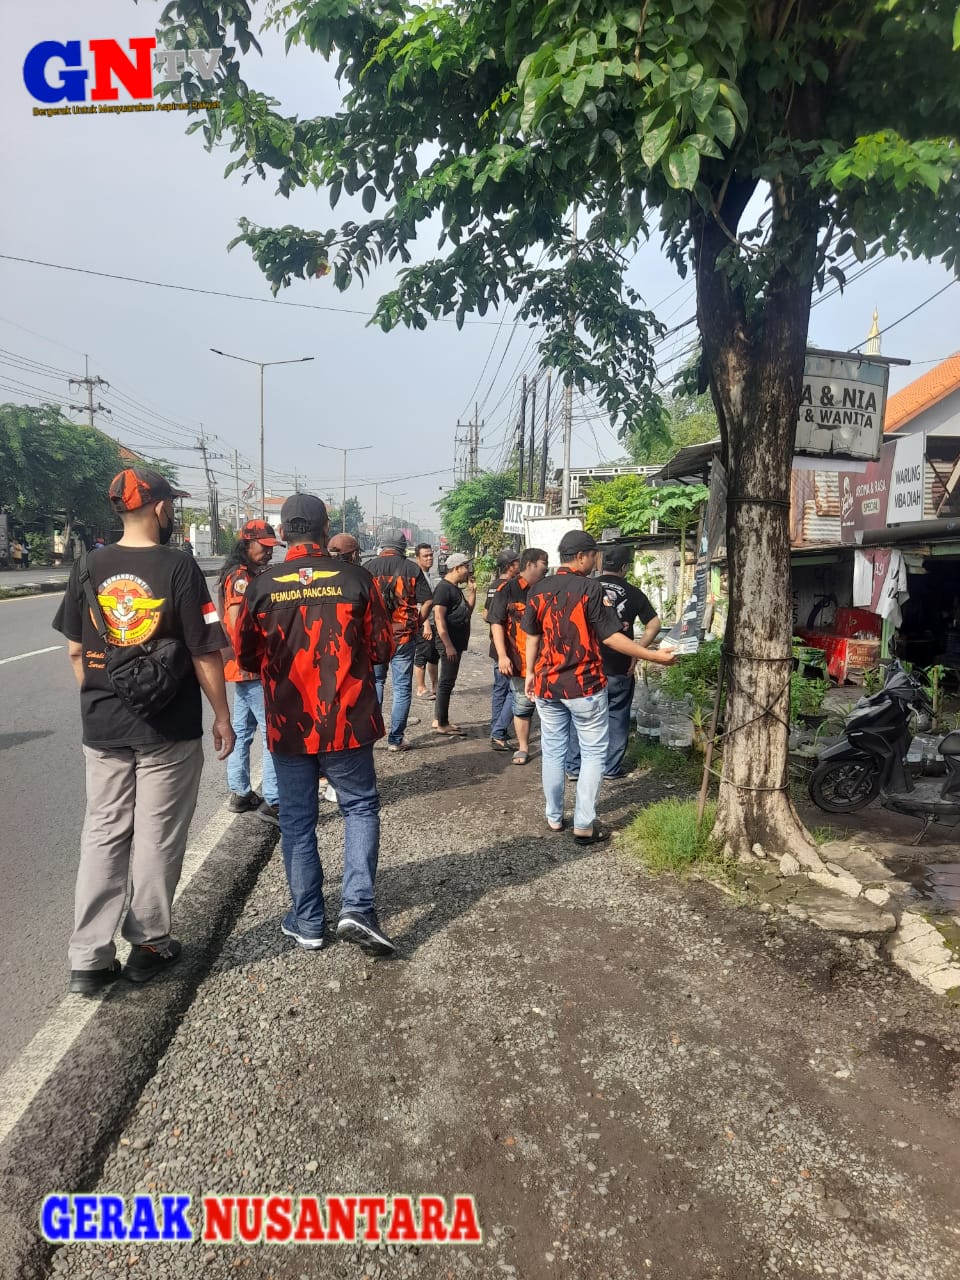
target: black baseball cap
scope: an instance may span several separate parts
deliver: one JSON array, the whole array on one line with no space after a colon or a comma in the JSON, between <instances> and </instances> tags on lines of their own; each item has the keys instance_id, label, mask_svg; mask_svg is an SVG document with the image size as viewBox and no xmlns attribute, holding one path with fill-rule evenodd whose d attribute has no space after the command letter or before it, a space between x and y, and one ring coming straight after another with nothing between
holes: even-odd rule
<instances>
[{"instance_id":1,"label":"black baseball cap","mask_svg":"<svg viewBox=\"0 0 960 1280\"><path fill-rule=\"evenodd\" d=\"M287 499L282 506L280 517L281 526L288 532L322 531L328 519L326 504L318 497L304 493L296 493Z\"/></svg>"},{"instance_id":2,"label":"black baseball cap","mask_svg":"<svg viewBox=\"0 0 960 1280\"><path fill-rule=\"evenodd\" d=\"M627 567L633 560L633 549L623 546L608 548L604 553L603 563L605 568L617 570Z\"/></svg>"},{"instance_id":3,"label":"black baseball cap","mask_svg":"<svg viewBox=\"0 0 960 1280\"><path fill-rule=\"evenodd\" d=\"M502 571L507 568L512 564L520 560L520 552L510 548L502 550L498 555L496 563L498 569Z\"/></svg>"},{"instance_id":4,"label":"black baseball cap","mask_svg":"<svg viewBox=\"0 0 960 1280\"><path fill-rule=\"evenodd\" d=\"M393 549L401 552L405 551L406 545L406 539L402 530L395 533L382 535L381 544L382 549Z\"/></svg>"},{"instance_id":5,"label":"black baseball cap","mask_svg":"<svg viewBox=\"0 0 960 1280\"><path fill-rule=\"evenodd\" d=\"M564 562L574 558L578 553L594 551L597 549L597 543L591 535L582 530L571 530L564 534L560 542L558 550L560 560Z\"/></svg>"}]
</instances>

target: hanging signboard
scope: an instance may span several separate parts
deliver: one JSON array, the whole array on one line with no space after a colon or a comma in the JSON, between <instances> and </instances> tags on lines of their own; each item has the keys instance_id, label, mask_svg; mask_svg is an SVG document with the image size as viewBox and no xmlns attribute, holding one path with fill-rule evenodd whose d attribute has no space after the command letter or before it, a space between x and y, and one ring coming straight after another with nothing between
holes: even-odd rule
<instances>
[{"instance_id":1,"label":"hanging signboard","mask_svg":"<svg viewBox=\"0 0 960 1280\"><path fill-rule=\"evenodd\" d=\"M925 433L921 432L896 440L892 477L887 507L887 524L891 525L923 520L924 511Z\"/></svg>"},{"instance_id":2,"label":"hanging signboard","mask_svg":"<svg viewBox=\"0 0 960 1280\"><path fill-rule=\"evenodd\" d=\"M505 500L502 528L505 533L522 535L525 531L525 522L529 519L540 518L546 515L546 508L544 503L529 502L517 500Z\"/></svg>"},{"instance_id":3,"label":"hanging signboard","mask_svg":"<svg viewBox=\"0 0 960 1280\"><path fill-rule=\"evenodd\" d=\"M867 356L811 350L806 354L803 385L796 436L795 453L802 455L867 460L875 460L879 457L886 400L889 368L886 361L875 361Z\"/></svg>"},{"instance_id":4,"label":"hanging signboard","mask_svg":"<svg viewBox=\"0 0 960 1280\"><path fill-rule=\"evenodd\" d=\"M924 478L925 434L917 434L886 441L876 462L870 462L863 473L839 472L841 511L841 541L846 544L857 543L859 533L923 519L924 505Z\"/></svg>"}]
</instances>

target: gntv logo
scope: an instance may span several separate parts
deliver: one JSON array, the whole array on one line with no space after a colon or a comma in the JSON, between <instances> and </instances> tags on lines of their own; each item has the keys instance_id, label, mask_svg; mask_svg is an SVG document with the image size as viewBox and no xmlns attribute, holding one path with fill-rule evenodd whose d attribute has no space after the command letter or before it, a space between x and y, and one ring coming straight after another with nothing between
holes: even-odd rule
<instances>
[{"instance_id":1,"label":"gntv logo","mask_svg":"<svg viewBox=\"0 0 960 1280\"><path fill-rule=\"evenodd\" d=\"M219 67L223 49L157 49L156 37L130 37L126 50L116 39L90 39L85 48L80 40L42 41L29 50L23 63L23 78L26 89L35 100L48 105L46 109L34 108L34 115L83 114L92 112L125 110L154 111L155 72L159 83L178 82L190 70L204 81L212 80ZM209 106L206 102L192 101L160 104L159 111ZM122 106L107 105L118 103L121 87L132 102ZM88 104L92 105L54 106L58 104Z\"/></svg>"}]
</instances>

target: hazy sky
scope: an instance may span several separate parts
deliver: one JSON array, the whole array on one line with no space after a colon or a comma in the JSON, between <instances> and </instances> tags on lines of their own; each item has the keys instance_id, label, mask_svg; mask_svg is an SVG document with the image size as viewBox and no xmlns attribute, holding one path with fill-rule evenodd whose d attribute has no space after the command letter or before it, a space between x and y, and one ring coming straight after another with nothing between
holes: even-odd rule
<instances>
[{"instance_id":1,"label":"hazy sky","mask_svg":"<svg viewBox=\"0 0 960 1280\"><path fill-rule=\"evenodd\" d=\"M533 369L531 331L506 323L434 324L425 332L383 334L364 325L377 296L370 286L339 295L327 279L297 283L279 297L330 311L276 305L245 247L226 253L240 215L265 225L338 223L360 207L343 198L332 215L324 192L275 197L272 183L222 176L228 153L208 154L179 113L36 117L22 78L23 57L37 41L152 36L161 5L150 0L35 0L8 7L0 56L0 125L5 181L0 216L0 253L264 299L248 302L137 285L0 259L0 399L36 401L36 391L69 403L66 376L83 372L83 354L112 389L101 397L114 411L98 423L130 446L176 460L187 487L202 488L194 444L200 423L213 440L222 493L233 494L232 450L240 450L242 484L254 477L259 421L257 370L210 354L211 346L263 361L314 355L314 363L266 371L267 490L289 493L295 470L306 488L335 497L340 493L341 457L316 445L374 446L349 457L349 474L358 481L406 477L380 489L379 511L401 510L425 526L439 526L431 505L452 479L455 425L480 401L484 465L496 465L514 428L516 377ZM877 305L882 327L893 323L949 281L943 267L896 261L882 263L812 311L810 341L841 350L862 341ZM307 116L334 110L339 97L332 74L322 60L301 50L285 58L279 40L267 36L263 59L252 53L242 61L247 81L278 96L285 110ZM910 358L915 367L891 372L895 390L959 347L960 288L953 287L884 337L883 353ZM671 326L693 314L693 293L650 243L638 254L631 281ZM622 453L604 417L577 403L573 464L586 465ZM692 325L663 346L667 360L690 344ZM368 516L373 514L374 488L351 483ZM383 271L376 282L389 288L392 274Z\"/></svg>"}]
</instances>

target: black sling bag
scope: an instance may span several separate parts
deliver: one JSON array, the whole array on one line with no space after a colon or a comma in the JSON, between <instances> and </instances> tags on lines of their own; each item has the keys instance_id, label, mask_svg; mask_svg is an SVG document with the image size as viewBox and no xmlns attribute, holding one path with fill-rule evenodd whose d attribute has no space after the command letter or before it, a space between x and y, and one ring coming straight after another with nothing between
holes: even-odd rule
<instances>
[{"instance_id":1,"label":"black sling bag","mask_svg":"<svg viewBox=\"0 0 960 1280\"><path fill-rule=\"evenodd\" d=\"M80 582L96 628L105 646L107 676L114 694L136 715L148 719L161 711L173 699L192 667L192 660L185 646L176 638L150 640L138 645L118 646L113 644L89 571L88 556L84 555L80 568Z\"/></svg>"}]
</instances>

